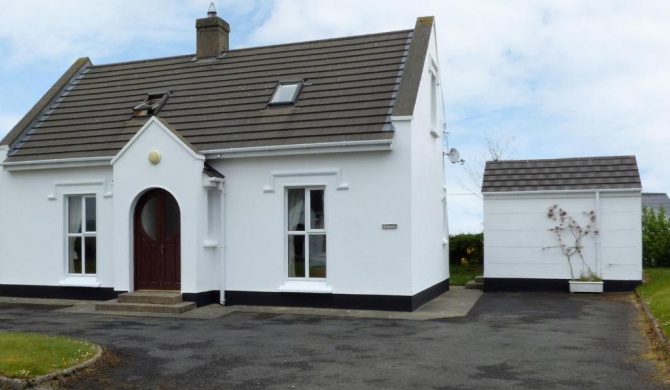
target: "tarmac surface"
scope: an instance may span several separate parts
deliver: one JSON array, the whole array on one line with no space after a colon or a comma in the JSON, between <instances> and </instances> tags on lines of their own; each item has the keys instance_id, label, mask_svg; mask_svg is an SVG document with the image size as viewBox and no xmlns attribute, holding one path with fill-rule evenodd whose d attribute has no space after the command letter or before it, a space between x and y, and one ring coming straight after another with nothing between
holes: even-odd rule
<instances>
[{"instance_id":1,"label":"tarmac surface","mask_svg":"<svg viewBox=\"0 0 670 390\"><path fill-rule=\"evenodd\" d=\"M578 295L529 293L487 293L476 297L466 290L453 289L438 300L414 313L332 311L298 308L206 307L189 316L154 317L95 314L84 310L85 303L0 298L0 330L40 332L85 338L103 346L106 356L91 370L85 370L61 381L43 385L56 389L433 389L665 389L670 387L658 379L656 367L646 357L647 341L640 327L640 313L631 294ZM409 318L393 318L402 314Z\"/></svg>"}]
</instances>

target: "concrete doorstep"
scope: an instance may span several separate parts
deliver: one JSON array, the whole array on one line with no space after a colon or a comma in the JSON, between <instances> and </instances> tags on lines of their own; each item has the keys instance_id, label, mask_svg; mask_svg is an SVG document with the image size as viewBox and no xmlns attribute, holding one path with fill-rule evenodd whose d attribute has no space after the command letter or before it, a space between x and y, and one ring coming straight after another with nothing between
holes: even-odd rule
<instances>
[{"instance_id":1,"label":"concrete doorstep","mask_svg":"<svg viewBox=\"0 0 670 390\"><path fill-rule=\"evenodd\" d=\"M196 305L192 302L184 302L182 293L171 291L139 291L120 294L117 299L101 303L97 303L94 308L98 311L112 311L135 312L162 313L171 314L180 314L195 309Z\"/></svg>"},{"instance_id":2,"label":"concrete doorstep","mask_svg":"<svg viewBox=\"0 0 670 390\"><path fill-rule=\"evenodd\" d=\"M483 290L484 288L484 277L482 276L476 276L475 279L467 282L464 287L467 289L474 289Z\"/></svg>"}]
</instances>

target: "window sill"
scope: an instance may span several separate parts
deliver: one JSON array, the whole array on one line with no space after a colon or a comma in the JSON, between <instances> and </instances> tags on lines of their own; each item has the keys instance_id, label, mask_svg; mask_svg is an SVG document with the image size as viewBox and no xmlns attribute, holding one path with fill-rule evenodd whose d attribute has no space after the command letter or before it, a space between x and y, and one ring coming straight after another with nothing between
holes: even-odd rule
<instances>
[{"instance_id":1,"label":"window sill","mask_svg":"<svg viewBox=\"0 0 670 390\"><path fill-rule=\"evenodd\" d=\"M321 293L325 294L332 293L332 287L328 286L325 281L306 281L290 280L279 286L279 291L282 292L314 293Z\"/></svg>"},{"instance_id":2,"label":"window sill","mask_svg":"<svg viewBox=\"0 0 670 390\"><path fill-rule=\"evenodd\" d=\"M100 282L98 281L96 276L83 276L69 275L64 279L59 282L59 286L70 287L100 287Z\"/></svg>"}]
</instances>

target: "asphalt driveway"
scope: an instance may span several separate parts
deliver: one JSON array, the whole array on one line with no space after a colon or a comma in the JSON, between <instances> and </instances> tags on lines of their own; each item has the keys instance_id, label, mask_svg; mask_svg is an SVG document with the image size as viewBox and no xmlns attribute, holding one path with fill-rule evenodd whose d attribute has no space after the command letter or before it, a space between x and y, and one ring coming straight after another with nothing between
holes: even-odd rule
<instances>
[{"instance_id":1,"label":"asphalt driveway","mask_svg":"<svg viewBox=\"0 0 670 390\"><path fill-rule=\"evenodd\" d=\"M639 313L630 295L595 295L489 293L484 295L466 317L423 321L329 317L289 314L235 312L220 318L208 320L134 317L58 313L53 306L0 304L0 329L65 334L94 341L110 352L95 372L84 372L59 383L59 387L77 389L451 389L670 389L656 378L654 365L643 357L648 344L639 329Z\"/></svg>"}]
</instances>

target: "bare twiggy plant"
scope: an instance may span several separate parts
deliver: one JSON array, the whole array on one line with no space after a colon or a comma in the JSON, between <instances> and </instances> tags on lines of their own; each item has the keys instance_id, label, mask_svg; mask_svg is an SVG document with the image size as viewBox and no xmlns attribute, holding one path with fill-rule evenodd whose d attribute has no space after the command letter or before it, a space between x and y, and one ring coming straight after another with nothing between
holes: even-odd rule
<instances>
[{"instance_id":1,"label":"bare twiggy plant","mask_svg":"<svg viewBox=\"0 0 670 390\"><path fill-rule=\"evenodd\" d=\"M583 227L571 216L562 208L555 204L548 209L547 216L558 224L548 230L555 234L557 238L558 244L550 247L545 247L542 249L560 248L570 267L571 279L576 280L574 269L573 258L576 255L581 261L581 265L580 280L600 280L599 276L588 264L584 259L583 250L584 250L583 239L589 236L594 236L599 233L596 227L596 216L595 211L583 212L587 219L587 225Z\"/></svg>"}]
</instances>

